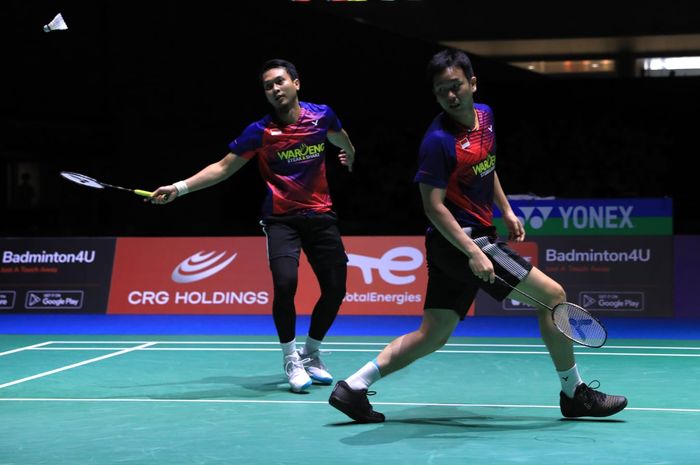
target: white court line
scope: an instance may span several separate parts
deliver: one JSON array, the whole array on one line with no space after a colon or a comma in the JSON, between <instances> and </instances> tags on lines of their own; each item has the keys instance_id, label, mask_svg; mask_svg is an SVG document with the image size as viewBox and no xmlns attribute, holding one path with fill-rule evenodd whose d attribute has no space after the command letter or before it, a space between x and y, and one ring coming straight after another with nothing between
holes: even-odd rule
<instances>
[{"instance_id":1,"label":"white court line","mask_svg":"<svg viewBox=\"0 0 700 465\"><path fill-rule=\"evenodd\" d=\"M27 377L9 382L0 385L0 389L32 380L74 368L106 359L150 346L155 343L144 343L144 344L134 347L121 350L117 352L94 358L73 364L56 369L48 371Z\"/></svg>"},{"instance_id":2,"label":"white court line","mask_svg":"<svg viewBox=\"0 0 700 465\"><path fill-rule=\"evenodd\" d=\"M297 405L301 404L328 405L327 401L296 400L292 401L280 400L229 399L166 399L134 398L107 398L103 399L97 398L0 398L0 402L89 402L120 403L184 403L207 404L282 404ZM476 408L507 408L530 409L559 409L559 405L515 404L483 404L449 403L409 402L372 402L372 405L407 407L453 407ZM628 407L623 411L643 411L685 413L700 413L700 408L663 408L641 407Z\"/></svg>"},{"instance_id":3,"label":"white court line","mask_svg":"<svg viewBox=\"0 0 700 465\"><path fill-rule=\"evenodd\" d=\"M146 347L138 349L142 351L180 351L195 352L200 351L205 352L210 351L233 352L276 352L281 349L275 348L245 348L241 347L221 348L181 348L171 347L167 348L159 347ZM581 356L626 356L649 357L684 357L699 358L700 354L656 353L637 353L615 352L580 352L576 351L574 355ZM434 353L449 354L496 354L519 355L549 355L548 351L527 351L521 350L517 351L505 350L438 350ZM98 351L119 350L119 348L105 347L41 347L30 350L39 351ZM378 353L382 349L346 349L336 348L326 351L327 353L340 352L365 353ZM158 343L152 342L151 346ZM0 384L0 388L4 387Z\"/></svg>"},{"instance_id":4,"label":"white court line","mask_svg":"<svg viewBox=\"0 0 700 465\"><path fill-rule=\"evenodd\" d=\"M27 350L32 350L36 348L51 344L54 341L47 341L40 343L36 344L15 349L9 350L4 352L0 352L0 356L3 356Z\"/></svg>"},{"instance_id":5,"label":"white court line","mask_svg":"<svg viewBox=\"0 0 700 465\"><path fill-rule=\"evenodd\" d=\"M173 340L139 341L92 340L72 341L64 341L59 340L51 342L57 344L140 344L150 342L158 344L197 345L270 345L279 346L279 342L263 341L181 341ZM638 346L616 345L606 345L601 348L591 348L583 346L577 347L578 349L598 351L608 349L636 349L659 350L685 350L700 351L700 347L664 346ZM544 344L511 344L467 343L447 343L444 347L501 347L544 348ZM384 342L340 342L324 341L323 346L345 345L352 346L386 346L391 340Z\"/></svg>"}]
</instances>

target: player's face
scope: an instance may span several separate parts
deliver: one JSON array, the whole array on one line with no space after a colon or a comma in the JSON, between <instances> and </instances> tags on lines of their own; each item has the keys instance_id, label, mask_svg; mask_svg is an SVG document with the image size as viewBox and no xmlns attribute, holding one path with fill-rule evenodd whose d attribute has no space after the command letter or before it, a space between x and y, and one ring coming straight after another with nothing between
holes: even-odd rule
<instances>
[{"instance_id":1,"label":"player's face","mask_svg":"<svg viewBox=\"0 0 700 465\"><path fill-rule=\"evenodd\" d=\"M447 113L455 119L460 120L464 117L472 114L473 110L473 94L476 90L476 76L469 79L465 76L464 71L459 67L448 67L440 74L435 76L433 80L433 91L436 97L437 102L443 109Z\"/></svg>"},{"instance_id":2,"label":"player's face","mask_svg":"<svg viewBox=\"0 0 700 465\"><path fill-rule=\"evenodd\" d=\"M299 79L293 80L285 68L273 68L264 72L262 76L263 86L266 97L268 101L275 109L279 109L287 107L293 104L297 99L297 93L299 89Z\"/></svg>"}]
</instances>

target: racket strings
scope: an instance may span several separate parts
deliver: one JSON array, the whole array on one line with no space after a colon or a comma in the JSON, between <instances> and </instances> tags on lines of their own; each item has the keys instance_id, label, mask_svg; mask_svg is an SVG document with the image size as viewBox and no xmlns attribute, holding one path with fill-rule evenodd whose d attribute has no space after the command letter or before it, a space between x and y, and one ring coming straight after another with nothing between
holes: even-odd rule
<instances>
[{"instance_id":1,"label":"racket strings","mask_svg":"<svg viewBox=\"0 0 700 465\"><path fill-rule=\"evenodd\" d=\"M607 332L600 322L587 311L577 305L565 302L556 306L553 313L553 320L558 329L575 342L592 347L601 347L605 342L607 338Z\"/></svg>"},{"instance_id":2,"label":"racket strings","mask_svg":"<svg viewBox=\"0 0 700 465\"><path fill-rule=\"evenodd\" d=\"M72 182L88 187L99 189L103 189L105 187L93 178L78 173L62 171L60 174L62 177Z\"/></svg>"}]
</instances>

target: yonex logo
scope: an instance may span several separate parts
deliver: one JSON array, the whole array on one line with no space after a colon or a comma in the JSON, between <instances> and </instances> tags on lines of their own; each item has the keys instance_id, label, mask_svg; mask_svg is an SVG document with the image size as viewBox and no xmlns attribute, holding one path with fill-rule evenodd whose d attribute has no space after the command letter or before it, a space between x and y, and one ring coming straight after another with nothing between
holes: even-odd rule
<instances>
[{"instance_id":1,"label":"yonex logo","mask_svg":"<svg viewBox=\"0 0 700 465\"><path fill-rule=\"evenodd\" d=\"M237 254L233 253L230 257L224 258L228 252L222 252L217 255L217 251L207 252L201 251L183 260L173 271L171 277L174 282L181 283L189 283L199 281L207 278L217 273L226 267L236 258Z\"/></svg>"},{"instance_id":2,"label":"yonex logo","mask_svg":"<svg viewBox=\"0 0 700 465\"><path fill-rule=\"evenodd\" d=\"M354 266L360 268L365 284L372 284L373 280L373 275L372 270L376 269L383 280L389 284L400 285L405 285L414 282L416 278L415 275L397 276L392 272L399 271L412 271L418 268L423 262L423 255L421 251L413 247L404 246L390 249L380 258L366 256L355 254L348 254L349 261L347 266Z\"/></svg>"},{"instance_id":3,"label":"yonex logo","mask_svg":"<svg viewBox=\"0 0 700 465\"><path fill-rule=\"evenodd\" d=\"M520 221L525 225L530 227L533 229L538 229L542 228L544 224L549 217L554 207L529 207L521 206L517 207L523 215L519 215Z\"/></svg>"}]
</instances>

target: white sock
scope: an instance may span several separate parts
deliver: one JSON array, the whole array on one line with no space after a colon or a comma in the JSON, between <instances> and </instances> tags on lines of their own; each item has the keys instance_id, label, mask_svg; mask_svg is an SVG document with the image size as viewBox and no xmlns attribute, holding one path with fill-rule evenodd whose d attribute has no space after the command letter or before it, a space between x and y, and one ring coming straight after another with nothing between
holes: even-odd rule
<instances>
[{"instance_id":1,"label":"white sock","mask_svg":"<svg viewBox=\"0 0 700 465\"><path fill-rule=\"evenodd\" d=\"M311 354L319 350L321 345L322 341L314 339L310 337L307 337L304 348L303 349L303 354L306 355Z\"/></svg>"},{"instance_id":2,"label":"white sock","mask_svg":"<svg viewBox=\"0 0 700 465\"><path fill-rule=\"evenodd\" d=\"M293 340L287 343L281 343L281 346L284 356L288 356L293 354L296 353L296 341L294 338Z\"/></svg>"},{"instance_id":3,"label":"white sock","mask_svg":"<svg viewBox=\"0 0 700 465\"><path fill-rule=\"evenodd\" d=\"M573 398L578 385L583 383L575 363L574 366L568 370L564 371L558 371L558 373L562 388L562 392L570 398Z\"/></svg>"},{"instance_id":4,"label":"white sock","mask_svg":"<svg viewBox=\"0 0 700 465\"><path fill-rule=\"evenodd\" d=\"M367 363L359 370L345 380L351 389L361 390L366 389L382 377L375 359Z\"/></svg>"}]
</instances>

